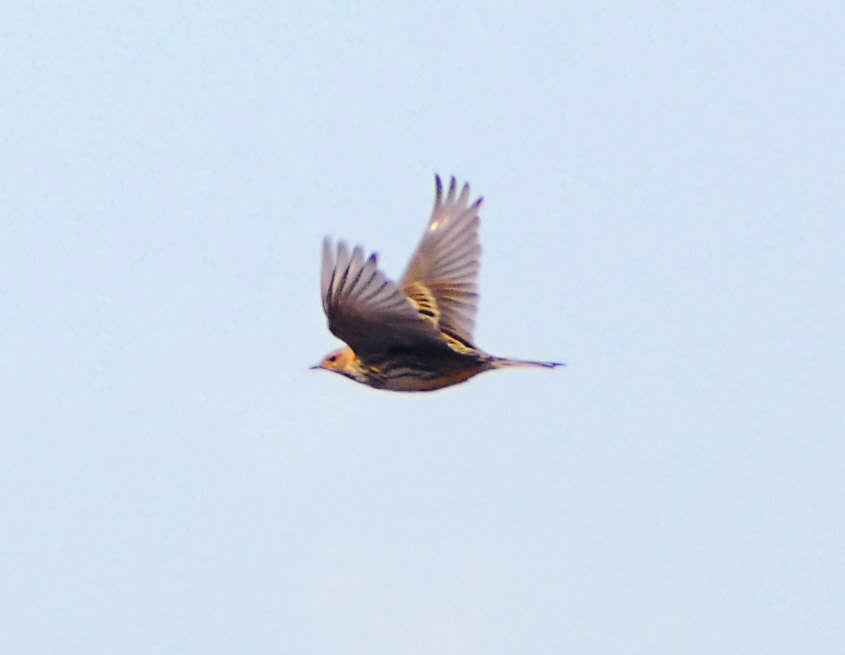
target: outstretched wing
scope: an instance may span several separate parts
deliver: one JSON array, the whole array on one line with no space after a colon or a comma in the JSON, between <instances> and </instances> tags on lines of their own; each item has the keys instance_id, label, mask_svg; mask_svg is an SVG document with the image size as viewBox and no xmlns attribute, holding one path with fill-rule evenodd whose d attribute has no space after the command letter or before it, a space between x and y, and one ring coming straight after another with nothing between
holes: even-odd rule
<instances>
[{"instance_id":1,"label":"outstretched wing","mask_svg":"<svg viewBox=\"0 0 845 655\"><path fill-rule=\"evenodd\" d=\"M388 352L391 348L438 349L448 347L432 323L422 318L399 286L386 278L378 269L376 253L365 260L362 248L357 247L350 253L344 242L339 242L335 250L327 237L323 242L321 285L322 304L327 317L330 331L349 345L361 359Z\"/></svg>"},{"instance_id":2,"label":"outstretched wing","mask_svg":"<svg viewBox=\"0 0 845 655\"><path fill-rule=\"evenodd\" d=\"M425 232L400 282L402 289L412 300L421 314L427 316L445 332L471 344L478 301L477 280L481 250L478 237L479 209L483 199L479 198L469 205L470 187L466 183L458 195L456 181L452 176L445 199L439 176L435 176L436 192L434 206Z\"/></svg>"}]
</instances>

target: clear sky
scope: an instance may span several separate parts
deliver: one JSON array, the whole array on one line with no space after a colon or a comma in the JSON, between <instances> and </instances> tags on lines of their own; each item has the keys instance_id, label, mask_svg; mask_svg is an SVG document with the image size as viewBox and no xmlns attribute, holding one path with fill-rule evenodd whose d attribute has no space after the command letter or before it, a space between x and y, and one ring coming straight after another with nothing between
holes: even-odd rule
<instances>
[{"instance_id":1,"label":"clear sky","mask_svg":"<svg viewBox=\"0 0 845 655\"><path fill-rule=\"evenodd\" d=\"M707 3L6 3L0 15L0 223L2 437L0 441L0 653L557 654L845 652L845 379L845 177L845 11L841 2ZM432 202L434 172L458 177L484 198L477 344L496 355L565 361L563 370L504 370L428 396L383 393L308 367L336 345L318 303L320 242L326 234L378 251L384 272L398 277L424 228Z\"/></svg>"}]
</instances>

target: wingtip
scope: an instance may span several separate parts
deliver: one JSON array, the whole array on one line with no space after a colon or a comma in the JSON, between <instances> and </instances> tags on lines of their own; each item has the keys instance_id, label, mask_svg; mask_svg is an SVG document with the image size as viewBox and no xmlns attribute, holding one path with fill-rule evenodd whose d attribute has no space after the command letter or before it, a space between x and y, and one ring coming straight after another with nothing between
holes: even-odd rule
<instances>
[{"instance_id":1,"label":"wingtip","mask_svg":"<svg viewBox=\"0 0 845 655\"><path fill-rule=\"evenodd\" d=\"M322 241L322 256L325 267L327 261L332 259L333 250L334 246L332 240L329 236L325 236Z\"/></svg>"},{"instance_id":2,"label":"wingtip","mask_svg":"<svg viewBox=\"0 0 845 655\"><path fill-rule=\"evenodd\" d=\"M435 186L435 206L442 204L444 192L442 177L438 174L434 172ZM448 188L446 190L446 201L448 202L454 199L457 194L458 183L455 176L450 176ZM460 195L468 197L471 193L471 187L468 181L462 185ZM480 207L484 200L484 196L479 196L469 207L476 208Z\"/></svg>"}]
</instances>

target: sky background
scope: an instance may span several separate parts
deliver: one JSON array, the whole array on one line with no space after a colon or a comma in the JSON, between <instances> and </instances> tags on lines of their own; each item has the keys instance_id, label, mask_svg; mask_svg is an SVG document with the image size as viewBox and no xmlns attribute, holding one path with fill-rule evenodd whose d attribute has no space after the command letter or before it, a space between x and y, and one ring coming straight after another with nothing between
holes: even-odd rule
<instances>
[{"instance_id":1,"label":"sky background","mask_svg":"<svg viewBox=\"0 0 845 655\"><path fill-rule=\"evenodd\" d=\"M832 653L845 651L845 379L845 193L845 10L840 2L569 3L5 3L0 13L0 300L2 438L0 442L0 652L9 653L523 654L528 653ZM318 294L320 241L327 234L377 251L387 276L399 276L424 227L432 204L434 172L458 177L483 197L481 295L476 342L496 355L568 362L564 370L504 370L434 394L404 395L377 391L308 367L339 343L327 330Z\"/></svg>"}]
</instances>

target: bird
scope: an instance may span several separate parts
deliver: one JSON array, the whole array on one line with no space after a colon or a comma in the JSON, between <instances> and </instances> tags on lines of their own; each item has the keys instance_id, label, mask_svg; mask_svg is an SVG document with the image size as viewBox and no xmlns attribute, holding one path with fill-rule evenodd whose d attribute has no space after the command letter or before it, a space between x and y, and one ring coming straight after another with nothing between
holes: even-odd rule
<instances>
[{"instance_id":1,"label":"bird","mask_svg":"<svg viewBox=\"0 0 845 655\"><path fill-rule=\"evenodd\" d=\"M425 231L399 282L390 281L379 269L377 253L367 256L360 245L351 250L340 240L335 248L329 236L323 240L320 287L322 303L330 331L348 345L331 352L312 368L330 371L377 389L401 392L433 391L463 382L480 373L508 367L538 367L550 369L565 365L559 362L531 361L492 356L473 344L473 333L479 297L477 283L481 250L478 234L482 196L470 203L470 186L466 182L459 192L453 176L444 196L441 178L435 174L435 200Z\"/></svg>"}]
</instances>

